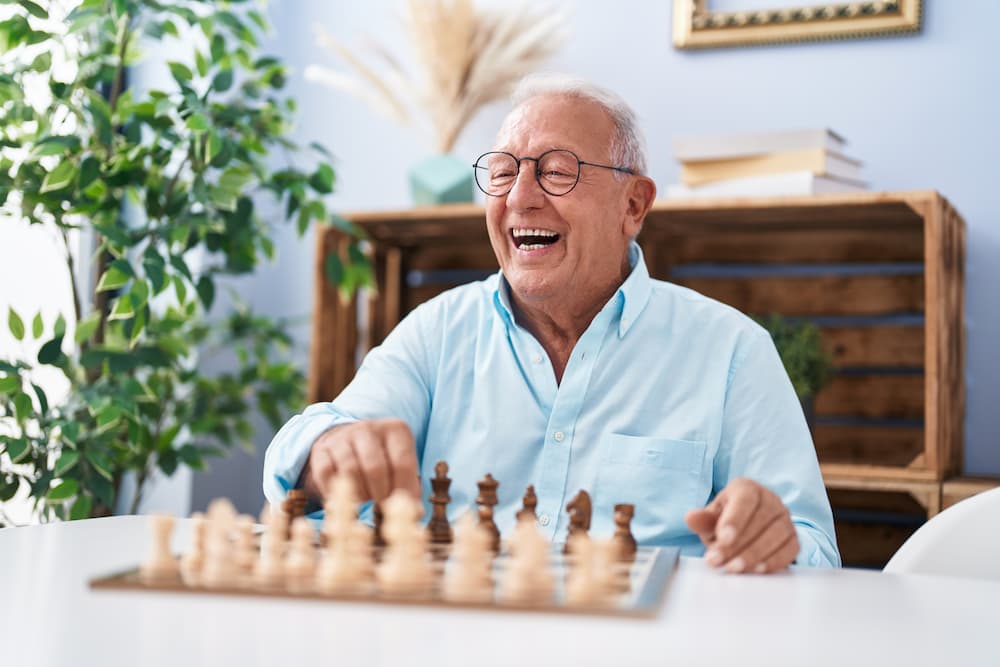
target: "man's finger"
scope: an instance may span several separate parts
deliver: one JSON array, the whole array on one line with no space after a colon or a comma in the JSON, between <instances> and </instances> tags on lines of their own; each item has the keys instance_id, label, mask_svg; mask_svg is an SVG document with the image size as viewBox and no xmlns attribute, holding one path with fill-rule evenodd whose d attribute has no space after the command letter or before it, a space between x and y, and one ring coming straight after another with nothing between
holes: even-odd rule
<instances>
[{"instance_id":1,"label":"man's finger","mask_svg":"<svg viewBox=\"0 0 1000 667\"><path fill-rule=\"evenodd\" d=\"M777 550L793 536L795 532L793 527L785 512L777 515L772 515L762 530L756 531L752 539L746 542L738 549L732 552L726 566L726 570L733 573L756 571L758 565ZM758 516L762 516L764 512L758 512Z\"/></svg>"},{"instance_id":2,"label":"man's finger","mask_svg":"<svg viewBox=\"0 0 1000 667\"><path fill-rule=\"evenodd\" d=\"M362 470L351 443L354 434L352 432L351 437L337 443L337 446L329 448L334 462L336 475L346 475L353 480L361 500L371 499L371 491L368 487L363 475Z\"/></svg>"},{"instance_id":3,"label":"man's finger","mask_svg":"<svg viewBox=\"0 0 1000 667\"><path fill-rule=\"evenodd\" d=\"M422 497L414 442L412 434L407 426L402 422L388 426L385 430L384 442L391 472L391 483L392 489L401 488L406 490L418 499Z\"/></svg>"},{"instance_id":4,"label":"man's finger","mask_svg":"<svg viewBox=\"0 0 1000 667\"><path fill-rule=\"evenodd\" d=\"M390 493L391 475L386 455L381 441L377 434L368 429L359 429L353 435L351 442L354 454L359 464L360 472L372 500L381 501Z\"/></svg>"},{"instance_id":5,"label":"man's finger","mask_svg":"<svg viewBox=\"0 0 1000 667\"><path fill-rule=\"evenodd\" d=\"M689 529L696 534L706 546L714 542L715 538L716 525L720 514L719 510L711 506L688 511L685 516L685 521Z\"/></svg>"},{"instance_id":6,"label":"man's finger","mask_svg":"<svg viewBox=\"0 0 1000 667\"><path fill-rule=\"evenodd\" d=\"M737 482L727 488L727 498L717 524L716 539L718 547L729 548L736 544L739 538L746 529L757 510L761 500L761 491L756 485Z\"/></svg>"},{"instance_id":7,"label":"man's finger","mask_svg":"<svg viewBox=\"0 0 1000 667\"><path fill-rule=\"evenodd\" d=\"M780 571L785 569L794 561L798 554L800 549L800 545L797 534L793 529L793 534L779 547L770 555L756 566L753 571L760 574Z\"/></svg>"}]
</instances>

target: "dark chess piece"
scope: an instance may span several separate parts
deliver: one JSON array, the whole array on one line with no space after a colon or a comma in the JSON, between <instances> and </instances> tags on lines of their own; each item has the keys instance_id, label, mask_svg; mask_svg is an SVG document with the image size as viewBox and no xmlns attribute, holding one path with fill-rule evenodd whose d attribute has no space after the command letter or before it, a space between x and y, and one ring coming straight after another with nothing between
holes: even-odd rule
<instances>
[{"instance_id":1,"label":"dark chess piece","mask_svg":"<svg viewBox=\"0 0 1000 667\"><path fill-rule=\"evenodd\" d=\"M373 520L374 528L372 545L377 548L381 548L386 546L386 542L382 533L383 513L380 505L378 502L374 502L372 507L373 511Z\"/></svg>"},{"instance_id":2,"label":"dark chess piece","mask_svg":"<svg viewBox=\"0 0 1000 667\"><path fill-rule=\"evenodd\" d=\"M288 533L285 539L290 539L291 535L291 527L296 518L304 516L308 500L306 492L301 489L290 489L281 504L281 512L287 516Z\"/></svg>"},{"instance_id":3,"label":"dark chess piece","mask_svg":"<svg viewBox=\"0 0 1000 667\"><path fill-rule=\"evenodd\" d=\"M536 510L538 500L533 485L528 485L522 501L523 506L522 509L517 512L517 519L520 520L524 517L527 516L533 520L537 519Z\"/></svg>"},{"instance_id":4,"label":"dark chess piece","mask_svg":"<svg viewBox=\"0 0 1000 667\"><path fill-rule=\"evenodd\" d=\"M500 547L500 534L494 520L493 507L498 504L497 489L500 483L488 473L484 478L477 483L479 494L475 501L479 506L479 524L487 530L492 538L492 551L499 552Z\"/></svg>"},{"instance_id":5,"label":"dark chess piece","mask_svg":"<svg viewBox=\"0 0 1000 667\"><path fill-rule=\"evenodd\" d=\"M590 496L585 490L581 490L567 505L567 510L569 514L569 527L566 542L563 549L564 554L570 554L570 544L572 536L581 533L585 535L590 528L592 510L592 506Z\"/></svg>"},{"instance_id":6,"label":"dark chess piece","mask_svg":"<svg viewBox=\"0 0 1000 667\"><path fill-rule=\"evenodd\" d=\"M637 543L631 532L630 525L634 515L634 504L621 503L614 506L614 516L615 530L613 538L618 548L618 560L625 562L634 562L637 550Z\"/></svg>"},{"instance_id":7,"label":"dark chess piece","mask_svg":"<svg viewBox=\"0 0 1000 667\"><path fill-rule=\"evenodd\" d=\"M431 481L433 493L429 499L433 506L432 515L427 527L431 544L452 544L453 534L446 513L447 506L451 499L448 493L452 481L447 475L449 467L445 461L439 461L435 466L435 476Z\"/></svg>"}]
</instances>

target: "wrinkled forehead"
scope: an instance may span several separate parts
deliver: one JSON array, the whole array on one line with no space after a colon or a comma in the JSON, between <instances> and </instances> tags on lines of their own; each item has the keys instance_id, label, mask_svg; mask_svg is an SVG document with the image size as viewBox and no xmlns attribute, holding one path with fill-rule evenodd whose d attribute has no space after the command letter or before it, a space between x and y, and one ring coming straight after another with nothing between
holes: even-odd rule
<instances>
[{"instance_id":1,"label":"wrinkled forehead","mask_svg":"<svg viewBox=\"0 0 1000 667\"><path fill-rule=\"evenodd\" d=\"M566 148L593 159L606 157L611 148L613 124L605 109L593 101L566 95L541 95L527 99L512 110L503 121L497 134L494 148L518 154L533 154L555 148Z\"/></svg>"}]
</instances>

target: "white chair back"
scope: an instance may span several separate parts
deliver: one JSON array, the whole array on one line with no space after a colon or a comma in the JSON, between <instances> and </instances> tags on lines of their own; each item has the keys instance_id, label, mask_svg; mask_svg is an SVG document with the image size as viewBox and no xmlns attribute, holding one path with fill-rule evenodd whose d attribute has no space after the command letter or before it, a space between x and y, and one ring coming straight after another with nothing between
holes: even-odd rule
<instances>
[{"instance_id":1,"label":"white chair back","mask_svg":"<svg viewBox=\"0 0 1000 667\"><path fill-rule=\"evenodd\" d=\"M1000 579L1000 487L968 498L948 508L932 518L915 532L900 548L883 569L888 573L938 574L977 578Z\"/></svg>"}]
</instances>

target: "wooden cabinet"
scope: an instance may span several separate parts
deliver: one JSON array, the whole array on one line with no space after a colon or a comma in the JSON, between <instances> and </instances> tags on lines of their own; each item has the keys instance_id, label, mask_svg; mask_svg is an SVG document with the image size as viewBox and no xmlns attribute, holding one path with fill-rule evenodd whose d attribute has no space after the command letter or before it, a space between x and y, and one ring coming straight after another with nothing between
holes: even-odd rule
<instances>
[{"instance_id":1,"label":"wooden cabinet","mask_svg":"<svg viewBox=\"0 0 1000 667\"><path fill-rule=\"evenodd\" d=\"M961 472L964 406L964 221L937 192L900 192L778 198L656 202L639 237L652 276L685 285L751 314L776 313L815 320L838 369L834 380L816 397L814 438L827 485L839 489L907 491L931 514L939 510L941 481ZM497 270L486 232L483 209L476 205L452 205L393 212L370 212L345 215L369 234L378 287L362 304L341 302L323 276L325 256L342 248L343 238L335 228L326 228L318 237L314 323L309 394L313 400L330 400L349 381L363 352L379 342L411 308L444 290Z\"/></svg>"}]
</instances>

